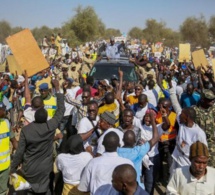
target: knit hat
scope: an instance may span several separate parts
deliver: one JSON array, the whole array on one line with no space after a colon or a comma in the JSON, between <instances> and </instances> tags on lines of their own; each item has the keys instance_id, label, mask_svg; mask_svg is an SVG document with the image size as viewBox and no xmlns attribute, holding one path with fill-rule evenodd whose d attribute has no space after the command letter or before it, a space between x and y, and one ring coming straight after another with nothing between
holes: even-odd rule
<instances>
[{"instance_id":1,"label":"knit hat","mask_svg":"<svg viewBox=\"0 0 215 195\"><path fill-rule=\"evenodd\" d=\"M100 115L100 119L101 118L107 122L112 125L114 125L116 121L116 119L115 115L110 112L106 111Z\"/></svg>"},{"instance_id":2,"label":"knit hat","mask_svg":"<svg viewBox=\"0 0 215 195\"><path fill-rule=\"evenodd\" d=\"M209 154L207 146L203 143L202 143L199 141L198 141L194 143L190 146L190 157L191 159L198 156L204 156L209 157Z\"/></svg>"}]
</instances>

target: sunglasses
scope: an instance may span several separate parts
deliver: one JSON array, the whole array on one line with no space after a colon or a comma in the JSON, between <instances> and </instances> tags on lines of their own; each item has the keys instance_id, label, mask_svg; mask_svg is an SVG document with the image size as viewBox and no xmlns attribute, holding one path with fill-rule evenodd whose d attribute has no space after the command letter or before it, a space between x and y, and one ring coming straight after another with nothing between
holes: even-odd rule
<instances>
[{"instance_id":1,"label":"sunglasses","mask_svg":"<svg viewBox=\"0 0 215 195\"><path fill-rule=\"evenodd\" d=\"M142 89L138 88L135 88L135 90L139 90L138 91Z\"/></svg>"}]
</instances>

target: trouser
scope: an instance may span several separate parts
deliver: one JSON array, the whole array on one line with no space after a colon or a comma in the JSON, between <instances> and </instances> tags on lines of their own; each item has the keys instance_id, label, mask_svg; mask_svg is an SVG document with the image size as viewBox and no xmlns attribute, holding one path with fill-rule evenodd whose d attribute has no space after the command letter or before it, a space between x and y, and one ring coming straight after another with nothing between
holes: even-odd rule
<instances>
[{"instance_id":1,"label":"trouser","mask_svg":"<svg viewBox=\"0 0 215 195\"><path fill-rule=\"evenodd\" d=\"M72 115L68 115L70 116L64 116L60 123L59 128L61 131L62 133L65 129L67 133L67 138L68 138L72 135L76 134L77 132L77 130L71 125L72 121Z\"/></svg>"},{"instance_id":2,"label":"trouser","mask_svg":"<svg viewBox=\"0 0 215 195\"><path fill-rule=\"evenodd\" d=\"M143 173L142 175L144 176L144 180L145 190L151 195L155 194L154 193L154 188L157 174L159 170L159 154L158 154L153 157L149 157L149 160L155 165L151 165L148 169L144 167L143 168Z\"/></svg>"},{"instance_id":3,"label":"trouser","mask_svg":"<svg viewBox=\"0 0 215 195\"><path fill-rule=\"evenodd\" d=\"M172 162L172 156L171 156L173 151L175 147L175 140L168 140L170 141L160 142L159 141L158 149L159 147L160 164L159 178L163 180L164 181L168 181L170 173L170 169ZM168 166L164 166L163 162L166 162ZM166 169L164 168L166 167Z\"/></svg>"},{"instance_id":4,"label":"trouser","mask_svg":"<svg viewBox=\"0 0 215 195\"><path fill-rule=\"evenodd\" d=\"M1 171L0 172L0 195L6 195L8 187L7 184L8 184L9 174L9 167L8 169Z\"/></svg>"}]
</instances>

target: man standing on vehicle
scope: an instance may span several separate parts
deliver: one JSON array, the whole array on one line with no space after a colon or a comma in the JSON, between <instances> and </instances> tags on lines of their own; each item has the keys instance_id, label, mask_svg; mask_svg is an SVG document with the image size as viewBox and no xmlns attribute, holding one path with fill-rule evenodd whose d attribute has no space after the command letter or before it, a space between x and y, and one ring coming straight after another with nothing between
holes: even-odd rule
<instances>
[{"instance_id":1,"label":"man standing on vehicle","mask_svg":"<svg viewBox=\"0 0 215 195\"><path fill-rule=\"evenodd\" d=\"M114 44L115 42L113 35L110 39L110 45L107 46L106 51L106 55L108 60L111 58L119 58L120 57L118 51L118 47Z\"/></svg>"}]
</instances>

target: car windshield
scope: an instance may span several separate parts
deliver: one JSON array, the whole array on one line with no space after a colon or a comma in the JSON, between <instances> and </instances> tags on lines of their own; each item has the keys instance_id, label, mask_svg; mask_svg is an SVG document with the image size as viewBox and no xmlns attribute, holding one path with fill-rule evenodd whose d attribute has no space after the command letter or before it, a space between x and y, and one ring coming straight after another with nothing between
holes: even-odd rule
<instances>
[{"instance_id":1,"label":"car windshield","mask_svg":"<svg viewBox=\"0 0 215 195\"><path fill-rule=\"evenodd\" d=\"M123 80L128 81L137 81L137 77L135 72L135 68L131 66L115 66L111 66L107 64L108 65L94 66L92 69L90 73L90 76L92 76L97 80L101 80L106 79L110 80L110 79L112 75L117 75L118 77L118 71L119 67L123 72Z\"/></svg>"}]
</instances>

